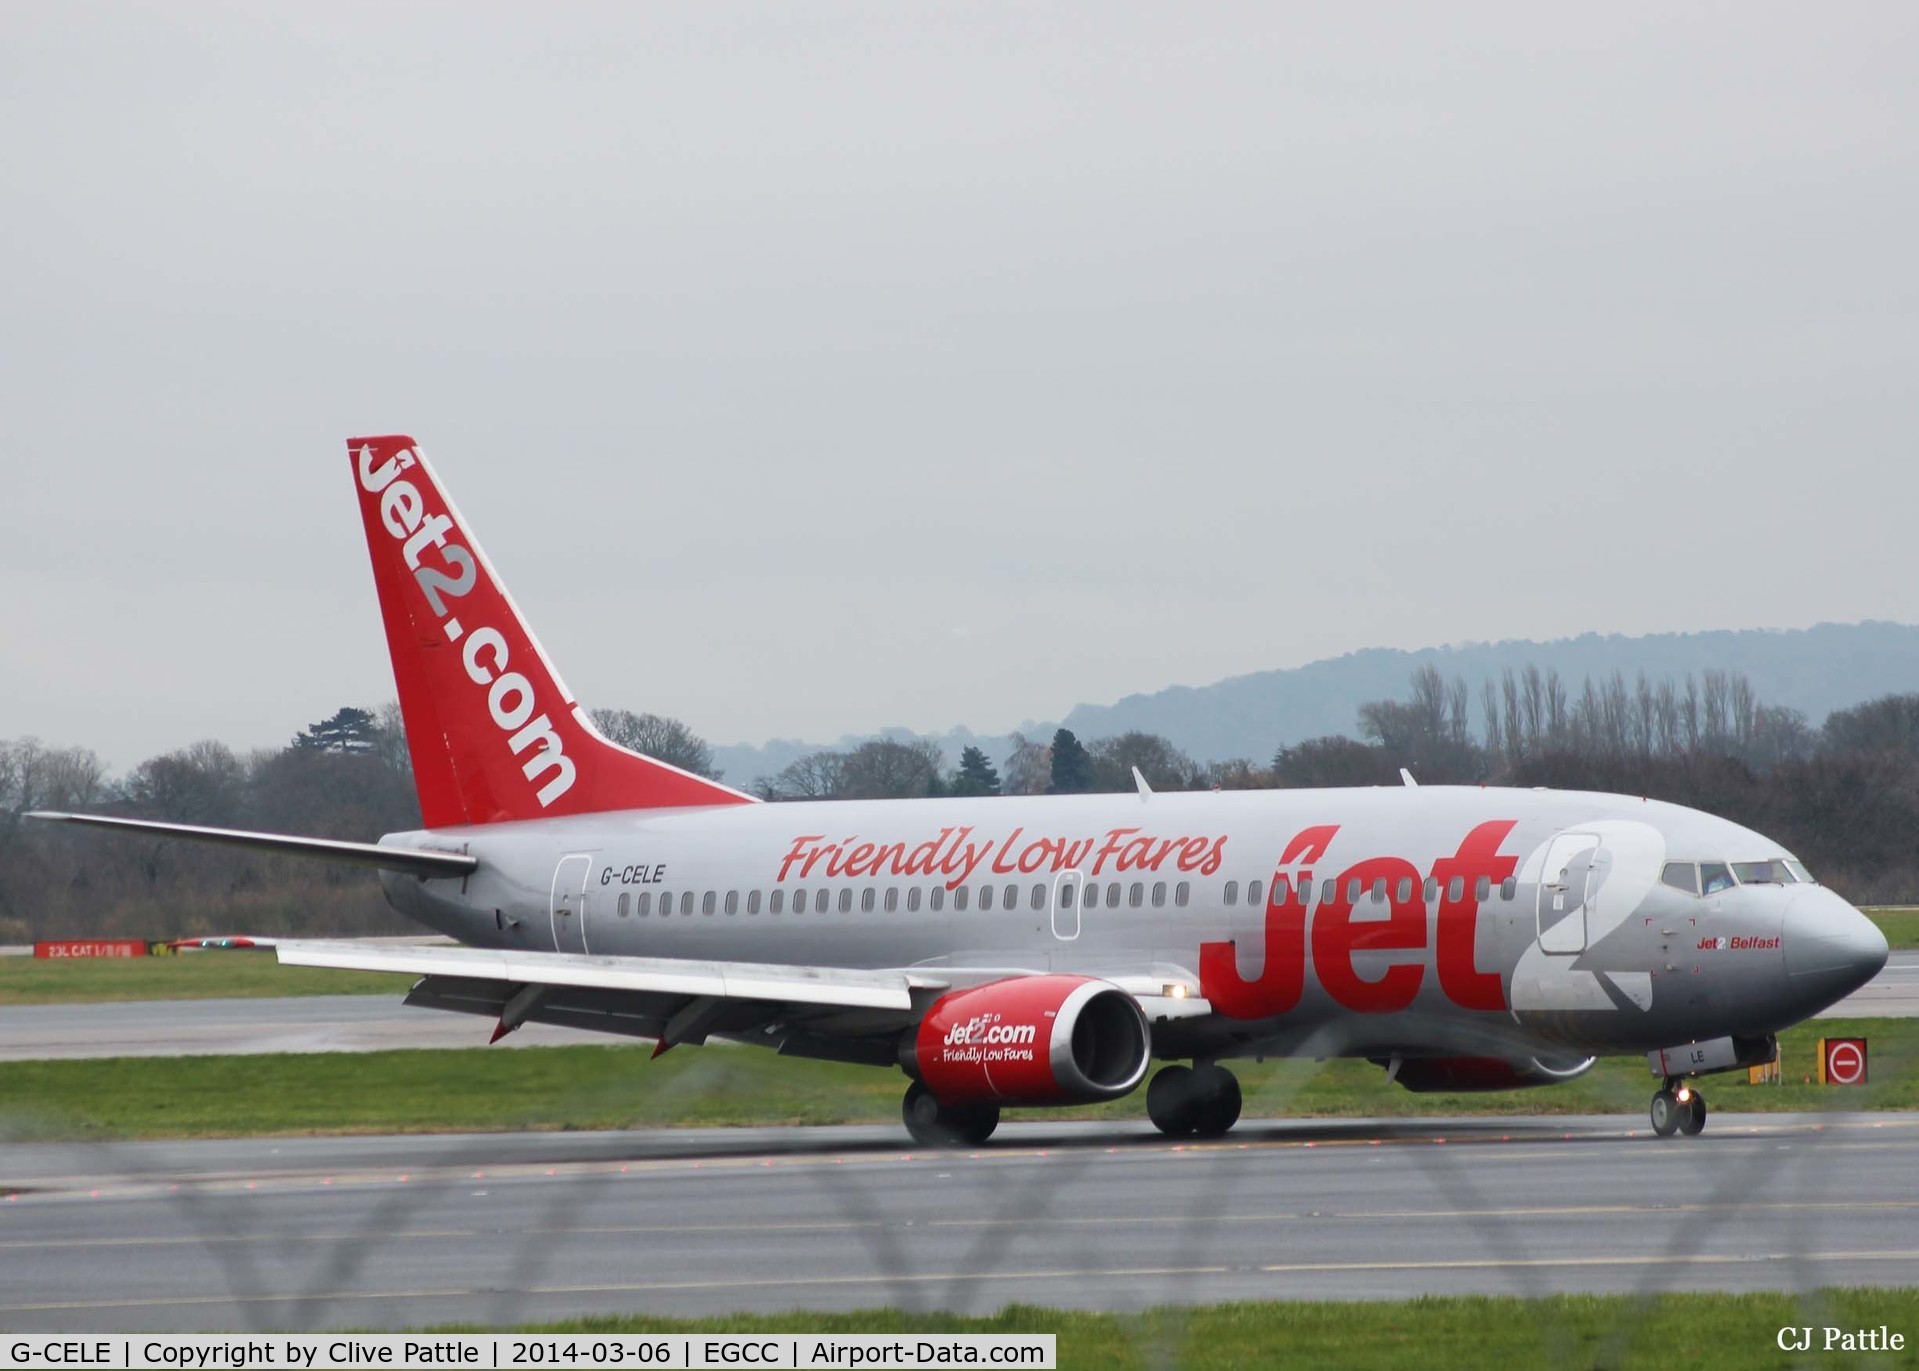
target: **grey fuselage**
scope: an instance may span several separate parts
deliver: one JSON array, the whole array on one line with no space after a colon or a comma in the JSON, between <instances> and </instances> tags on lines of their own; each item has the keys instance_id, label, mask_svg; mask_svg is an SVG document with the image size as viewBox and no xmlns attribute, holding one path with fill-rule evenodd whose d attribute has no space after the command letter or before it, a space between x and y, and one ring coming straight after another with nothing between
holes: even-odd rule
<instances>
[{"instance_id":1,"label":"grey fuselage","mask_svg":"<svg viewBox=\"0 0 1919 1371\"><path fill-rule=\"evenodd\" d=\"M1158 1056L1533 1056L1562 1061L1780 1031L1826 1007L1875 975L1887 956L1883 935L1844 900L1816 883L1745 884L1711 894L1691 894L1661 881L1668 862L1769 862L1792 855L1764 835L1691 809L1629 796L1495 788L1402 788L787 803L606 813L389 835L385 844L466 851L481 861L469 878L383 877L394 907L469 945L610 955L934 971L954 986L1049 970L1181 988L1213 1009L1155 1027ZM1269 951L1299 968L1296 989ZM1469 838L1491 854L1463 862Z\"/></svg>"}]
</instances>

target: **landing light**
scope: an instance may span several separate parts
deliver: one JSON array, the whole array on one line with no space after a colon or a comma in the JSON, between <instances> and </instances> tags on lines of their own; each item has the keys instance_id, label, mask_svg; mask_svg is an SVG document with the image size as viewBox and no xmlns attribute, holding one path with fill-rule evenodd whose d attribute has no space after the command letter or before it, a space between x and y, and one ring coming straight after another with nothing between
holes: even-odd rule
<instances>
[{"instance_id":1,"label":"landing light","mask_svg":"<svg viewBox=\"0 0 1919 1371\"><path fill-rule=\"evenodd\" d=\"M1166 987L1165 992L1168 998L1181 999L1187 998L1189 992L1185 984L1173 984Z\"/></svg>"},{"instance_id":2,"label":"landing light","mask_svg":"<svg viewBox=\"0 0 1919 1371\"><path fill-rule=\"evenodd\" d=\"M1689 1103L1693 1093L1688 1086L1681 1086L1676 1093L1676 1098L1679 1103L1684 1104Z\"/></svg>"}]
</instances>

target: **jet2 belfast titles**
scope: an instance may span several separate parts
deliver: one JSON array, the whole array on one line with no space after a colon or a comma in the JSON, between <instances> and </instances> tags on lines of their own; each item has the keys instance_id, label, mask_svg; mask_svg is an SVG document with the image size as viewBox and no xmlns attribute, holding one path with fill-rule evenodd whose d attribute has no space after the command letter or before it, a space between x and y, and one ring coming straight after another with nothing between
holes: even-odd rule
<instances>
[{"instance_id":1,"label":"jet2 belfast titles","mask_svg":"<svg viewBox=\"0 0 1919 1371\"><path fill-rule=\"evenodd\" d=\"M1600 1055L1646 1054L1659 1081L1650 1112L1657 1134L1699 1133L1707 1109L1691 1078L1774 1059L1778 1032L1837 1001L1880 971L1888 948L1877 928L1768 837L1701 812L1632 796L1480 787L1417 787L1152 794L971 798L771 804L607 742L567 689L412 438L350 439L349 452L425 825L369 844L84 815L39 815L375 866L392 905L462 946L413 948L281 941L283 963L416 974L407 1004L487 1016L498 1036L535 1021L655 1040L655 1051L717 1039L905 1072L904 1122L925 1143L983 1142L1006 1106L1059 1106L1125 1096L1162 1060L1146 1092L1149 1117L1166 1134L1220 1135L1239 1118L1240 1088L1225 1063L1248 1056L1361 1057L1383 1066L1386 1080L1416 1091L1543 1086L1579 1075Z\"/></svg>"}]
</instances>

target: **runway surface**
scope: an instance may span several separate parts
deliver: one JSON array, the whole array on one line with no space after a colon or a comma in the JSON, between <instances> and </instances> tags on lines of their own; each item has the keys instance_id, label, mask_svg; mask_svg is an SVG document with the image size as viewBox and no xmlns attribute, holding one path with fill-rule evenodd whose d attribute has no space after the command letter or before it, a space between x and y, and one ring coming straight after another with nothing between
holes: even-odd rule
<instances>
[{"instance_id":1,"label":"runway surface","mask_svg":"<svg viewBox=\"0 0 1919 1371\"><path fill-rule=\"evenodd\" d=\"M391 994L253 999L156 1001L0 1007L0 1060L167 1055L213 1055L294 1052L349 1052L404 1048L472 1047L485 1045L492 1024L482 1017L405 1007ZM1919 952L1896 952L1878 978L1822 1016L1919 1017ZM501 1040L516 1047L608 1042L604 1035L534 1023Z\"/></svg>"},{"instance_id":2,"label":"runway surface","mask_svg":"<svg viewBox=\"0 0 1919 1371\"><path fill-rule=\"evenodd\" d=\"M1919 1017L1919 951L1892 952L1886 965L1874 980L1817 1017Z\"/></svg>"},{"instance_id":3,"label":"runway surface","mask_svg":"<svg viewBox=\"0 0 1919 1371\"><path fill-rule=\"evenodd\" d=\"M272 998L133 1001L0 1007L0 1060L153 1056L376 1051L399 1048L485 1047L494 1022L481 1016L405 1007L396 994ZM501 1040L503 1046L528 1047L616 1041L604 1034L531 1023Z\"/></svg>"},{"instance_id":4,"label":"runway surface","mask_svg":"<svg viewBox=\"0 0 1919 1371\"><path fill-rule=\"evenodd\" d=\"M872 1128L0 1146L0 1326L23 1332L491 1325L620 1312L707 1313L896 1305L912 1310L989 1311L1013 1301L1115 1310L1251 1298L1389 1298L1421 1293L1806 1289L1825 1284L1919 1285L1919 1119L1896 1115L1722 1116L1696 1140L1654 1140L1640 1118L1249 1122L1220 1143L1175 1145L1134 1124L1011 1124L988 1147L953 1154L903 1150L897 1129Z\"/></svg>"}]
</instances>

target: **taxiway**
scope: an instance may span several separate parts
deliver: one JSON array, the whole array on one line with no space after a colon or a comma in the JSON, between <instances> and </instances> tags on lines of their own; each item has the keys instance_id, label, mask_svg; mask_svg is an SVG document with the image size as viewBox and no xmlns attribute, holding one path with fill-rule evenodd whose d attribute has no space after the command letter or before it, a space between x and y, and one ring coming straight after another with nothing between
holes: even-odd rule
<instances>
[{"instance_id":1,"label":"taxiway","mask_svg":"<svg viewBox=\"0 0 1919 1371\"><path fill-rule=\"evenodd\" d=\"M1806 1289L1828 1284L1919 1285L1919 1204L1909 1182L1919 1158L1919 1118L1900 1115L1717 1116L1699 1140L1653 1140L1642 1121L1614 1118L1247 1122L1221 1143L1174 1145L1136 1124L1011 1123L990 1146L955 1154L906 1150L892 1127L0 1146L0 1325L23 1332L499 1325L623 1311L686 1314L896 1305L912 1310L988 1311L1012 1301L1115 1310L1230 1299L1403 1297L1422 1293Z\"/></svg>"}]
</instances>

